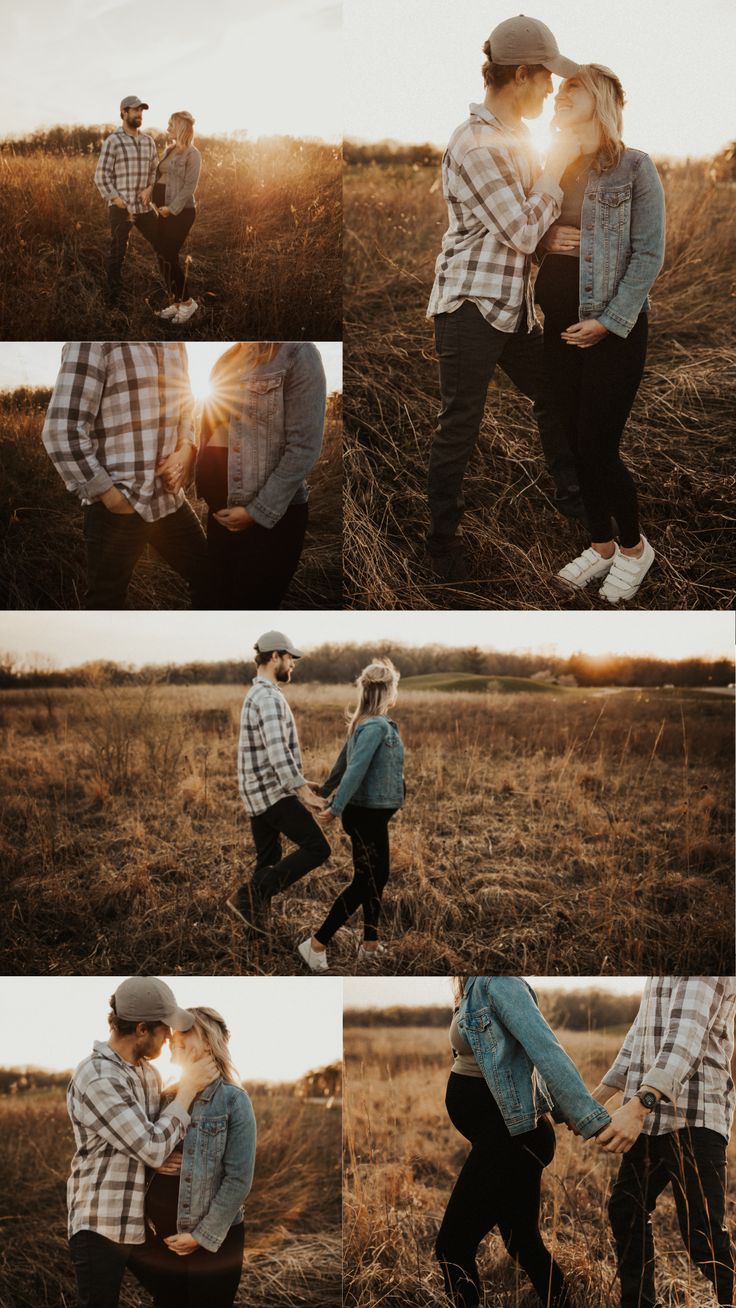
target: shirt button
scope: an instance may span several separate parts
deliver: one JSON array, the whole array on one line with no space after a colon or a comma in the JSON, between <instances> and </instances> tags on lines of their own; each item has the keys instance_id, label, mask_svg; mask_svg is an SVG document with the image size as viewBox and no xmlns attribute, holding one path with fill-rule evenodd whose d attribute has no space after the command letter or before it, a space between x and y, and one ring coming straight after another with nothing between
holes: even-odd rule
<instances>
[{"instance_id":1,"label":"shirt button","mask_svg":"<svg viewBox=\"0 0 736 1308\"><path fill-rule=\"evenodd\" d=\"M592 231L593 229L593 224L588 224L586 229L589 231Z\"/></svg>"},{"instance_id":2,"label":"shirt button","mask_svg":"<svg viewBox=\"0 0 736 1308\"><path fill-rule=\"evenodd\" d=\"M590 255L586 255L585 258L587 262L591 262L592 260L592 256Z\"/></svg>"},{"instance_id":3,"label":"shirt button","mask_svg":"<svg viewBox=\"0 0 736 1308\"><path fill-rule=\"evenodd\" d=\"M585 290L588 292L592 292L592 287L593 286L589 285L585 287Z\"/></svg>"}]
</instances>

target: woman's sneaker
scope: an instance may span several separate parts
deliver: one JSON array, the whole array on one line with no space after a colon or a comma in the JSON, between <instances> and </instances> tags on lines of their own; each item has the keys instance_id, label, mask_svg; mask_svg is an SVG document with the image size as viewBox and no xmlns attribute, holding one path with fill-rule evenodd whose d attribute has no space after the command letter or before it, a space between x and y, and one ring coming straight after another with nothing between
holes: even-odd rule
<instances>
[{"instance_id":1,"label":"woman's sneaker","mask_svg":"<svg viewBox=\"0 0 736 1308\"><path fill-rule=\"evenodd\" d=\"M566 565L556 575L561 581L575 588L582 589L593 579L604 576L611 570L618 553L618 547L614 544L614 552L610 558L605 558L591 546L584 550L582 554Z\"/></svg>"},{"instance_id":2,"label":"woman's sneaker","mask_svg":"<svg viewBox=\"0 0 736 1308\"><path fill-rule=\"evenodd\" d=\"M181 324L186 322L195 314L198 309L198 303L193 298L189 304L183 304L179 306L175 315L171 320L176 324Z\"/></svg>"},{"instance_id":3,"label":"woman's sneaker","mask_svg":"<svg viewBox=\"0 0 736 1308\"><path fill-rule=\"evenodd\" d=\"M374 964L378 962L381 956L386 953L386 948L380 941L375 949L366 949L364 942L359 946L357 956L359 962Z\"/></svg>"},{"instance_id":4,"label":"woman's sneaker","mask_svg":"<svg viewBox=\"0 0 736 1308\"><path fill-rule=\"evenodd\" d=\"M314 972L324 972L328 971L327 951L315 951L311 945L311 937L307 937L302 943L298 945L298 952L308 967Z\"/></svg>"},{"instance_id":5,"label":"woman's sneaker","mask_svg":"<svg viewBox=\"0 0 736 1308\"><path fill-rule=\"evenodd\" d=\"M599 593L612 605L635 596L655 557L654 551L647 539L642 536L644 549L639 557L624 554L617 549L614 565L611 569Z\"/></svg>"},{"instance_id":6,"label":"woman's sneaker","mask_svg":"<svg viewBox=\"0 0 736 1308\"><path fill-rule=\"evenodd\" d=\"M157 311L157 316L162 319L173 319L178 312L180 306L177 304L172 304L161 310Z\"/></svg>"}]
</instances>

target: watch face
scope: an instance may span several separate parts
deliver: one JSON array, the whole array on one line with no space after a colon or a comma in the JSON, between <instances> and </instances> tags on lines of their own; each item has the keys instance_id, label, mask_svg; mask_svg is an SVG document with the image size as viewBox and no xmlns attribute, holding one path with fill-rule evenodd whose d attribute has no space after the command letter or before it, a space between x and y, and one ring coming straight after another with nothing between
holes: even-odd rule
<instances>
[{"instance_id":1,"label":"watch face","mask_svg":"<svg viewBox=\"0 0 736 1308\"><path fill-rule=\"evenodd\" d=\"M655 1109L657 1102L657 1097L651 1092L644 1092L637 1096L644 1107L650 1110Z\"/></svg>"}]
</instances>

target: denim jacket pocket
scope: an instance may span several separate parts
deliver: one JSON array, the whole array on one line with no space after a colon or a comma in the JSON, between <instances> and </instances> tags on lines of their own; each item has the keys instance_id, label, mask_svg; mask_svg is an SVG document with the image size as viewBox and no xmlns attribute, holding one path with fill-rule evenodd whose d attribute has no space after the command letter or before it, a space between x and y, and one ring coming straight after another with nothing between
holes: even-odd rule
<instances>
[{"instance_id":1,"label":"denim jacket pocket","mask_svg":"<svg viewBox=\"0 0 736 1308\"><path fill-rule=\"evenodd\" d=\"M208 1157L218 1157L224 1152L227 1136L227 1117L225 1115L214 1117L207 1117L200 1119L197 1123L197 1129L199 1133L199 1142L202 1149L207 1153Z\"/></svg>"},{"instance_id":2,"label":"denim jacket pocket","mask_svg":"<svg viewBox=\"0 0 736 1308\"><path fill-rule=\"evenodd\" d=\"M626 224L631 202L632 188L629 183L615 188L599 188L597 195L598 203L602 206L601 213L604 224L611 228L620 228Z\"/></svg>"},{"instance_id":3,"label":"denim jacket pocket","mask_svg":"<svg viewBox=\"0 0 736 1308\"><path fill-rule=\"evenodd\" d=\"M284 422L284 372L257 378L245 379L242 383L243 398L241 419L237 426L239 433L255 435L262 438L269 435L282 441Z\"/></svg>"}]
</instances>

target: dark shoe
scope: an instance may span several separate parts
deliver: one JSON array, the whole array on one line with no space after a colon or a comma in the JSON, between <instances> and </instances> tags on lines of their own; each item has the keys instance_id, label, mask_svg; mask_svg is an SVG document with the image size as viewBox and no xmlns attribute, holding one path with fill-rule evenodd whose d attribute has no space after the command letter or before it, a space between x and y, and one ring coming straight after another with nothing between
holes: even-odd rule
<instances>
[{"instance_id":1,"label":"dark shoe","mask_svg":"<svg viewBox=\"0 0 736 1308\"><path fill-rule=\"evenodd\" d=\"M267 934L267 920L268 900L257 892L250 882L237 889L226 901L226 906L253 930L261 934Z\"/></svg>"},{"instance_id":2,"label":"dark shoe","mask_svg":"<svg viewBox=\"0 0 736 1308\"><path fill-rule=\"evenodd\" d=\"M436 578L447 583L458 583L468 579L468 565L464 545L458 541L449 548L438 548L432 544L428 545L427 554L427 561Z\"/></svg>"},{"instance_id":3,"label":"dark shoe","mask_svg":"<svg viewBox=\"0 0 736 1308\"><path fill-rule=\"evenodd\" d=\"M571 486L567 488L558 487L554 496L554 506L560 514L568 518L584 520L586 515L585 510L580 494L579 486Z\"/></svg>"}]
</instances>

